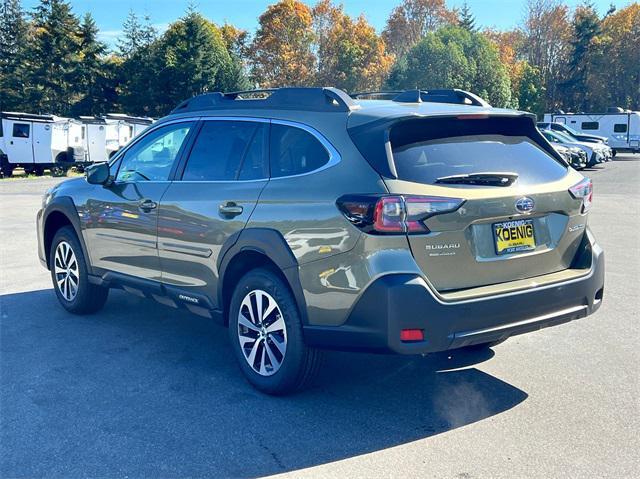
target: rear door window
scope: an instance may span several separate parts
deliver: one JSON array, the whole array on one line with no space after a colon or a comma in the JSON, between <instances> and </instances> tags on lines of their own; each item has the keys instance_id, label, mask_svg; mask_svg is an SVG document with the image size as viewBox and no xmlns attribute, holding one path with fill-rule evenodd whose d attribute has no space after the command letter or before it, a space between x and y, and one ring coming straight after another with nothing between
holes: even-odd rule
<instances>
[{"instance_id":1,"label":"rear door window","mask_svg":"<svg viewBox=\"0 0 640 479\"><path fill-rule=\"evenodd\" d=\"M267 164L265 160L266 135L268 130L268 125L262 122L213 120L205 121L195 141L181 179L189 181L223 181L260 179L268 177Z\"/></svg>"},{"instance_id":2,"label":"rear door window","mask_svg":"<svg viewBox=\"0 0 640 479\"><path fill-rule=\"evenodd\" d=\"M271 127L270 150L271 177L280 177L298 175L316 170L326 165L330 160L329 153L319 140L310 133L300 128L273 123Z\"/></svg>"}]
</instances>

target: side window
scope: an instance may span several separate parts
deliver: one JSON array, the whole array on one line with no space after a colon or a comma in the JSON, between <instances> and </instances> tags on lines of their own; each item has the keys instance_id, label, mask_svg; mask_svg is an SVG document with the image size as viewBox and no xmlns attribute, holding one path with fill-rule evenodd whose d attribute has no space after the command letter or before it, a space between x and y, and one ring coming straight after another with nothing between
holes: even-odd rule
<instances>
[{"instance_id":1,"label":"side window","mask_svg":"<svg viewBox=\"0 0 640 479\"><path fill-rule=\"evenodd\" d=\"M581 129L584 130L598 130L599 128L599 122L582 122Z\"/></svg>"},{"instance_id":2,"label":"side window","mask_svg":"<svg viewBox=\"0 0 640 479\"><path fill-rule=\"evenodd\" d=\"M265 123L242 121L211 120L205 121L193 145L182 178L183 180L198 181L226 181L239 179L243 180L267 178L266 164L264 160L265 136L268 129Z\"/></svg>"},{"instance_id":3,"label":"side window","mask_svg":"<svg viewBox=\"0 0 640 479\"><path fill-rule=\"evenodd\" d=\"M12 136L15 138L29 138L30 132L30 124L14 123L13 128Z\"/></svg>"},{"instance_id":4,"label":"side window","mask_svg":"<svg viewBox=\"0 0 640 479\"><path fill-rule=\"evenodd\" d=\"M188 133L193 126L193 122L182 122L160 128L143 138L125 153L120 165L116 179L118 181L166 181L169 176L171 169Z\"/></svg>"},{"instance_id":5,"label":"side window","mask_svg":"<svg viewBox=\"0 0 640 479\"><path fill-rule=\"evenodd\" d=\"M302 129L286 125L272 124L271 128L270 155L271 177L278 177L295 175L313 171L327 164L330 158L328 152L318 139L308 132Z\"/></svg>"},{"instance_id":6,"label":"side window","mask_svg":"<svg viewBox=\"0 0 640 479\"><path fill-rule=\"evenodd\" d=\"M627 124L614 124L614 132L617 133L626 133L627 131Z\"/></svg>"}]
</instances>

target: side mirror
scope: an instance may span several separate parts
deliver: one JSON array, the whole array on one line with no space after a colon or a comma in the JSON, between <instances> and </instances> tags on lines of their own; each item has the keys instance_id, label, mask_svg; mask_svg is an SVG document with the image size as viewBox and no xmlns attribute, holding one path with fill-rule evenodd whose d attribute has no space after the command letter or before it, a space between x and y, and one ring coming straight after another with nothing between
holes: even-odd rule
<instances>
[{"instance_id":1,"label":"side mirror","mask_svg":"<svg viewBox=\"0 0 640 479\"><path fill-rule=\"evenodd\" d=\"M86 178L88 183L93 184L98 184L107 185L110 181L111 177L108 163L104 162L100 162L89 166L86 170Z\"/></svg>"}]
</instances>

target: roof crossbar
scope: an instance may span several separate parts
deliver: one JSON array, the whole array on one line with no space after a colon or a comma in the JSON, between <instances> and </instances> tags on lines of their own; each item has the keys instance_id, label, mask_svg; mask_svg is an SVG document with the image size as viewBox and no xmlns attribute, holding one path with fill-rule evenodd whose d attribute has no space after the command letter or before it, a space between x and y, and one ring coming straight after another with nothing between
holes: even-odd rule
<instances>
[{"instance_id":1,"label":"roof crossbar","mask_svg":"<svg viewBox=\"0 0 640 479\"><path fill-rule=\"evenodd\" d=\"M290 109L329 112L347 112L358 107L352 98L340 89L326 87L287 87L283 88L252 90L225 93L217 92L203 94L184 101L171 112L175 114L196 111L222 109Z\"/></svg>"}]
</instances>

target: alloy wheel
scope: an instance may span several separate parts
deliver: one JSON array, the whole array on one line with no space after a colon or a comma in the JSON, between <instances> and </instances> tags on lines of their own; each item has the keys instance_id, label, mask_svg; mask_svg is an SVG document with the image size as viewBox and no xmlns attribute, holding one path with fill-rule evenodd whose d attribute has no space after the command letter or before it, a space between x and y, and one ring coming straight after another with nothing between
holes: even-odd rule
<instances>
[{"instance_id":1,"label":"alloy wheel","mask_svg":"<svg viewBox=\"0 0 640 479\"><path fill-rule=\"evenodd\" d=\"M65 241L61 241L56 248L54 260L54 270L56 282L59 291L65 300L69 301L73 301L77 294L79 282L79 266L74 252L70 244Z\"/></svg>"},{"instance_id":2,"label":"alloy wheel","mask_svg":"<svg viewBox=\"0 0 640 479\"><path fill-rule=\"evenodd\" d=\"M280 309L274 298L263 290L253 290L246 295L241 303L238 315L238 337L244 358L254 371L263 376L270 376L274 374L280 369L286 353L287 341L286 325Z\"/></svg>"}]
</instances>

